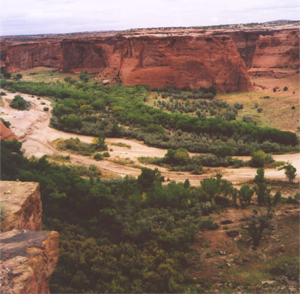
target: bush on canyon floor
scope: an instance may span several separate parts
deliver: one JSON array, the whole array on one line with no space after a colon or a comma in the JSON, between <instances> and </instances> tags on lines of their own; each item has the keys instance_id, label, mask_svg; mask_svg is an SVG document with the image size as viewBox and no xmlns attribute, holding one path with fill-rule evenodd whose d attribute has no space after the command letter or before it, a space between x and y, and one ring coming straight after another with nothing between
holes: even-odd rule
<instances>
[{"instance_id":1,"label":"bush on canyon floor","mask_svg":"<svg viewBox=\"0 0 300 294\"><path fill-rule=\"evenodd\" d=\"M5 127L9 128L11 125L11 123L10 122L5 120L1 117L0 118L0 119L3 123L5 126Z\"/></svg>"},{"instance_id":2,"label":"bush on canyon floor","mask_svg":"<svg viewBox=\"0 0 300 294\"><path fill-rule=\"evenodd\" d=\"M26 101L24 98L19 95L16 95L10 104L10 107L20 110L25 110L29 109L31 105L30 102Z\"/></svg>"}]
</instances>

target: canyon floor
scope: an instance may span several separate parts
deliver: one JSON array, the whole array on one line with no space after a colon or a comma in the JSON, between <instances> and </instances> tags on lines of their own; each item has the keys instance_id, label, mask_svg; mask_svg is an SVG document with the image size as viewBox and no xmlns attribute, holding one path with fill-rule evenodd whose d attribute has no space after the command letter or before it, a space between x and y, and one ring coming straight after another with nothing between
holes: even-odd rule
<instances>
[{"instance_id":1,"label":"canyon floor","mask_svg":"<svg viewBox=\"0 0 300 294\"><path fill-rule=\"evenodd\" d=\"M233 103L237 101L244 104L244 108L238 119L245 114L252 114L260 125L267 125L276 126L280 129L294 131L299 124L299 73L292 76L280 79L270 76L264 77L253 76L252 81L257 85L255 91L247 93L218 94L216 98ZM44 155L59 155L68 156L68 152L56 150L51 142L61 137L65 139L78 137L82 142L91 143L93 137L85 136L62 132L49 127L51 112L51 100L19 93L23 98L31 102L31 107L29 111L19 111L9 107L9 103L17 93L9 93L2 97L2 105L0 109L0 116L11 122L11 130L20 137L26 157L40 157ZM104 172L108 172L116 176L123 176L127 175L138 176L141 171L139 167L146 166L152 168L157 166L141 164L138 160L139 156L162 157L166 154L167 150L150 147L139 141L114 138L106 138L111 157L107 160L97 161L90 157L74 154L70 154L71 163L89 166L94 164ZM253 179L256 173L256 168L245 167L237 169L229 168L211 168L203 175L194 175L184 172L171 172L164 168L158 167L165 179L182 182L188 178L192 185L197 186L203 178L209 177L221 172L224 178L235 183L244 182ZM275 160L289 162L300 171L300 154L273 155ZM276 169L265 169L265 178L277 180L286 180L284 172ZM263 115L258 114L254 106L255 101L264 109ZM110 145L114 143L124 143L132 147L128 148ZM123 159L131 164L126 165L116 164ZM150 93L148 104L154 104ZM64 79L59 73L57 78L53 77L50 79ZM250 157L237 157L248 161ZM279 87L276 92L272 92L275 86ZM284 86L288 86L288 91L283 91ZM43 107L49 107L49 111L44 111ZM290 106L296 106L293 111ZM299 172L296 180L300 179ZM270 98L261 98L269 95Z\"/></svg>"},{"instance_id":2,"label":"canyon floor","mask_svg":"<svg viewBox=\"0 0 300 294\"><path fill-rule=\"evenodd\" d=\"M213 220L221 226L217 229L199 231L192 246L193 250L189 257L192 265L189 269L189 273L203 293L299 293L299 205L291 204L281 204L276 206L274 216L272 220L273 229L267 229L257 249L253 250L251 239L240 226L246 225L245 220L253 215L253 209L258 209L257 205L253 203L245 209L225 208L212 214ZM8 93L2 99L0 110L0 116L11 123L10 129L20 137L24 154L27 158L34 156L38 158L44 155L56 155L69 156L72 164L89 166L96 165L103 173L113 177L129 175L137 177L141 172L140 166L146 166L153 169L157 167L166 179L182 182L189 179L192 186L198 186L203 178L214 176L217 173L222 173L224 179L230 180L238 186L253 179L256 173L256 168L210 168L210 171L202 175L194 175L184 172L171 172L166 169L152 165L143 165L138 160L139 156L162 157L166 154L167 150L150 147L139 141L115 138L107 138L106 140L111 158L97 161L90 157L73 154L56 149L53 141L59 138L79 138L82 142L91 143L94 137L78 135L59 131L49 127L51 115L51 99L19 93ZM272 76L252 76L251 81L256 84L254 91L245 93L218 94L217 99L225 100L231 104L237 101L244 104L244 108L239 115L238 120L245 114L253 115L261 126L270 126L295 132L299 122L299 74L279 79ZM274 160L288 162L297 168L298 174L294 183L289 183L283 171L276 169L265 169L265 177L273 181L271 185L274 190L281 190L283 197L294 196L299 189L297 182L300 178L300 154L292 154L274 155ZM9 107L9 102L18 94L31 103L31 108L27 111L19 111ZM63 80L65 74L55 73L51 75L48 70L41 79L47 78ZM262 114L258 114L254 105L256 101L264 110ZM227 231L237 231L238 235L234 237L228 237ZM122 143L132 146L129 148L113 145L115 143ZM224 226L220 223L228 219L233 222ZM147 103L153 105L152 92ZM119 161L126 161L127 165L116 164ZM274 93L272 87L280 87ZM50 111L44 111L43 107L48 107ZM288 91L283 91L283 87L288 87ZM246 160L250 157L237 157ZM266 208L260 208L264 213ZM294 111L290 108L295 105ZM271 98L261 98L267 96Z\"/></svg>"}]
</instances>

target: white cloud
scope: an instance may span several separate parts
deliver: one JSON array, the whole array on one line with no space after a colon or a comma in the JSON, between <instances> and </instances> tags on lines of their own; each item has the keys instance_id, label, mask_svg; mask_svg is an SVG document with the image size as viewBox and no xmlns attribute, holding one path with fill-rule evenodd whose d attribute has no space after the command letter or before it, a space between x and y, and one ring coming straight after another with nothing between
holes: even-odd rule
<instances>
[{"instance_id":1,"label":"white cloud","mask_svg":"<svg viewBox=\"0 0 300 294\"><path fill-rule=\"evenodd\" d=\"M231 0L213 0L209 1L199 0L114 0L107 1L100 0L14 0L13 2L1 1L1 35L14 34L66 33L70 32L104 30L120 30L144 27L179 26L201 26L215 24L258 22L281 19L290 19L295 20L299 19L300 10L298 0L253 0L249 1Z\"/></svg>"},{"instance_id":2,"label":"white cloud","mask_svg":"<svg viewBox=\"0 0 300 294\"><path fill-rule=\"evenodd\" d=\"M219 21L218 17L214 17L210 19L212 22L219 22Z\"/></svg>"}]
</instances>

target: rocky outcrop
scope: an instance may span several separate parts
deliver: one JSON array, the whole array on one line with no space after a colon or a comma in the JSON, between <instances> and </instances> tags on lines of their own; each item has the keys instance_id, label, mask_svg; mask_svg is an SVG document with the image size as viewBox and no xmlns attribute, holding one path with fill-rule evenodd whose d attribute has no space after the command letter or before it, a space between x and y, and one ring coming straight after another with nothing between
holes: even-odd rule
<instances>
[{"instance_id":1,"label":"rocky outcrop","mask_svg":"<svg viewBox=\"0 0 300 294\"><path fill-rule=\"evenodd\" d=\"M48 38L44 40L19 43L4 38L1 44L1 64L7 72L15 72L39 66L57 67L63 72L83 72L96 73L96 79L101 82L110 80L110 84L117 83L122 83L126 85L147 84L153 87L161 87L170 86L195 88L213 85L220 91L249 91L253 89L246 69L261 68L266 69L288 67L298 68L299 64L299 33L298 29L268 30L250 30L225 31L194 33L188 35L170 34L139 34L135 35L125 34L81 38L77 37L63 39L63 37L54 39Z\"/></svg>"},{"instance_id":2,"label":"rocky outcrop","mask_svg":"<svg viewBox=\"0 0 300 294\"><path fill-rule=\"evenodd\" d=\"M32 294L49 293L49 282L56 265L58 258L58 241L59 237L57 232L37 232L33 230L12 230L12 231L1 233L1 243L0 247L1 253L0 271L1 279L1 294L9 294L28 293Z\"/></svg>"},{"instance_id":3,"label":"rocky outcrop","mask_svg":"<svg viewBox=\"0 0 300 294\"><path fill-rule=\"evenodd\" d=\"M61 46L60 42L52 41L46 41L42 42L31 42L25 43L7 44L1 45L1 50L3 45L4 50L1 54L1 60L5 60L5 70L12 73L21 71L36 67L44 66L45 67L60 67L61 63Z\"/></svg>"},{"instance_id":4,"label":"rocky outcrop","mask_svg":"<svg viewBox=\"0 0 300 294\"><path fill-rule=\"evenodd\" d=\"M8 140L12 140L17 139L18 141L19 137L15 135L12 131L5 126L1 120L0 122L0 139L5 140L5 141Z\"/></svg>"},{"instance_id":5,"label":"rocky outcrop","mask_svg":"<svg viewBox=\"0 0 300 294\"><path fill-rule=\"evenodd\" d=\"M273 35L275 31L263 30L257 30L255 31L241 31L229 32L225 34L229 36L230 36L234 42L239 52L241 57L245 63L246 66L249 70L251 68L257 40L260 36L264 36Z\"/></svg>"},{"instance_id":6,"label":"rocky outcrop","mask_svg":"<svg viewBox=\"0 0 300 294\"><path fill-rule=\"evenodd\" d=\"M295 30L285 30L276 32L271 36L261 36L258 38L252 64L252 68L270 68L290 68L299 69L299 31Z\"/></svg>"},{"instance_id":7,"label":"rocky outcrop","mask_svg":"<svg viewBox=\"0 0 300 294\"><path fill-rule=\"evenodd\" d=\"M214 85L219 91L250 91L252 87L246 68L231 38L223 36L209 37L200 36L196 37L176 36L174 37L117 37L88 40L66 40L62 41L63 59L62 71L69 71L78 72L82 71L95 72L100 72L101 77L112 80L119 78L122 83L126 85L145 84L155 87L175 86L179 88L184 87L196 88ZM115 77L107 77L102 74L108 67L117 73Z\"/></svg>"},{"instance_id":8,"label":"rocky outcrop","mask_svg":"<svg viewBox=\"0 0 300 294\"><path fill-rule=\"evenodd\" d=\"M41 220L42 214L42 204L40 195L39 184L30 182L20 182L2 181L0 184L0 196L1 202L5 205L7 213L6 217L1 223L1 232L9 231L15 229L21 229L41 231L42 222Z\"/></svg>"},{"instance_id":9,"label":"rocky outcrop","mask_svg":"<svg viewBox=\"0 0 300 294\"><path fill-rule=\"evenodd\" d=\"M5 216L1 223L0 244L1 255L0 268L0 274L1 278L0 283L1 289L1 293L9 294L28 293L49 293L49 281L58 261L59 251L58 242L59 236L57 232L41 232L41 221L42 207L39 189L39 184L27 182L9 182L4 181L0 183L0 191L1 203L5 208Z\"/></svg>"}]
</instances>

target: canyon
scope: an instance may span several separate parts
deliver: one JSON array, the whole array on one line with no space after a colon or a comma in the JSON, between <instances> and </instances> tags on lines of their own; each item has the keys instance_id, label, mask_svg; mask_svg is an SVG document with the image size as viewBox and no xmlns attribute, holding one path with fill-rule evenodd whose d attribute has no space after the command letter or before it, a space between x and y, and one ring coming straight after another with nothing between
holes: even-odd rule
<instances>
[{"instance_id":1,"label":"canyon","mask_svg":"<svg viewBox=\"0 0 300 294\"><path fill-rule=\"evenodd\" d=\"M3 72L14 73L41 66L55 68L62 72L78 73L82 71L95 74L94 79L105 84L121 83L125 85L145 84L155 87L175 86L179 88L187 87L193 89L212 85L222 92L244 92L253 90L249 75L259 74L275 75L274 69L291 68L291 74L295 73L299 66L299 30L295 28L288 28L284 29L256 30L227 30L202 32L190 32L186 34L161 32L156 34L151 34L146 31L134 33L121 33L105 36L101 35L96 37L87 35L85 38L77 36L63 38L51 37L36 39L27 39L24 43L11 38L1 38L1 67Z\"/></svg>"}]
</instances>

